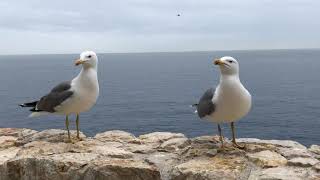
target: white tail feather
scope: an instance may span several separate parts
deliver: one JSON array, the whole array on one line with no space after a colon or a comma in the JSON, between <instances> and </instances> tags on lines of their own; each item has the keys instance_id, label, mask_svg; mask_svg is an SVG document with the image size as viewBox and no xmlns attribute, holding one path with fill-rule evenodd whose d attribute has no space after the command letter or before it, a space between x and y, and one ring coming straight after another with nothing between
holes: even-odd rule
<instances>
[{"instance_id":1,"label":"white tail feather","mask_svg":"<svg viewBox=\"0 0 320 180\"><path fill-rule=\"evenodd\" d=\"M32 113L28 116L29 118L38 117L43 115L47 115L49 113L45 112L34 112Z\"/></svg>"}]
</instances>

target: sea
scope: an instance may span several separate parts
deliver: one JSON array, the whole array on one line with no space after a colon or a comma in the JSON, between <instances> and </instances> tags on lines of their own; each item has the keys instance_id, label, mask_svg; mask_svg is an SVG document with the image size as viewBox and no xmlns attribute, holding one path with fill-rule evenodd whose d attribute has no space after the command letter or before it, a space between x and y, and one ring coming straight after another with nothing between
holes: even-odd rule
<instances>
[{"instance_id":1,"label":"sea","mask_svg":"<svg viewBox=\"0 0 320 180\"><path fill-rule=\"evenodd\" d=\"M307 146L314 144L320 144L320 49L298 50L261 50L226 51L184 52L139 53L98 53L99 62L98 71L100 90L99 98L95 106L88 112L80 113L80 129L88 136L93 136L97 133L112 130L122 130L130 132L137 136L143 134L158 131L183 133L188 137L218 134L216 124L199 119L190 105L196 103L205 90L218 84L219 80L219 69L212 64L213 59L224 56L232 56L240 62L240 78L245 87L249 90L253 98L253 105L249 115L236 122L237 138L253 138L291 140L297 141ZM65 117L56 115L28 118L29 110L17 106L21 103L36 100L50 91L54 86L63 81L70 80L79 73L80 67L74 66L74 60L78 58L79 54L50 54L46 55L0 55L0 127L28 128L38 130L60 128L65 128ZM223 124L223 134L230 138L231 132L229 124ZM75 129L75 116L71 116L71 129Z\"/></svg>"}]
</instances>

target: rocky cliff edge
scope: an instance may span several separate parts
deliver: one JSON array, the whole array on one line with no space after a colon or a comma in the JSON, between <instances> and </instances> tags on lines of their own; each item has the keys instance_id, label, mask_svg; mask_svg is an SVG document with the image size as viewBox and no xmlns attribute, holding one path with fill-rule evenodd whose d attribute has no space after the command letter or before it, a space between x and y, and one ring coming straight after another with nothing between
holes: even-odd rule
<instances>
[{"instance_id":1,"label":"rocky cliff edge","mask_svg":"<svg viewBox=\"0 0 320 180\"><path fill-rule=\"evenodd\" d=\"M193 179L197 180L208 179L241 179L258 180L262 179L293 180L299 179L312 180L320 179L320 146L314 144L308 148L297 142L285 140L263 140L252 138L238 139L238 142L247 144L245 150L234 149L228 142L226 150L219 151L219 136L205 136L189 138L180 133L162 132L156 132L136 137L130 133L116 130L100 133L91 138L81 134L82 140L76 140L74 131L72 131L73 137L72 143L68 143L66 131L57 129L50 129L39 132L31 129L0 128L0 180L14 179L31 180L42 180L46 179L59 180L94 180L98 179L109 180L155 180L159 179L168 180L176 180Z\"/></svg>"}]
</instances>

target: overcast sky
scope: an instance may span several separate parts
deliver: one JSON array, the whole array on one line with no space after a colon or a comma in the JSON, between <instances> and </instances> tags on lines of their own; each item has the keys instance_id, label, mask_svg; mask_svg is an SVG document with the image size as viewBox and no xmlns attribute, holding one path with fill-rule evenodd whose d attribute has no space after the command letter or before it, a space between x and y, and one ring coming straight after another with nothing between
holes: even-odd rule
<instances>
[{"instance_id":1,"label":"overcast sky","mask_svg":"<svg viewBox=\"0 0 320 180\"><path fill-rule=\"evenodd\" d=\"M320 1L312 0L200 0L87 0L0 0L0 30L1 36L0 54L27 54L50 53L78 53L83 50L89 49L99 52L141 52L211 50L258 49L320 48Z\"/></svg>"}]
</instances>

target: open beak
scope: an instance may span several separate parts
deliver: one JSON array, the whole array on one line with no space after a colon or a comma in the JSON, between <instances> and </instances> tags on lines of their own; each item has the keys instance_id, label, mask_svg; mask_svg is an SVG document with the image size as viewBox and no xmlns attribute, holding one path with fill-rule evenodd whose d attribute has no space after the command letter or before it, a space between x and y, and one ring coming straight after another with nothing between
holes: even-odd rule
<instances>
[{"instance_id":1,"label":"open beak","mask_svg":"<svg viewBox=\"0 0 320 180\"><path fill-rule=\"evenodd\" d=\"M214 65L224 65L225 63L220 59L215 59L213 62Z\"/></svg>"},{"instance_id":2,"label":"open beak","mask_svg":"<svg viewBox=\"0 0 320 180\"><path fill-rule=\"evenodd\" d=\"M86 61L80 60L82 59L77 59L75 62L76 67L77 66L84 63Z\"/></svg>"}]
</instances>

